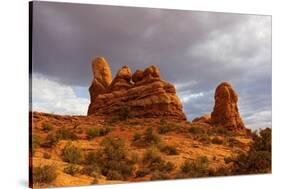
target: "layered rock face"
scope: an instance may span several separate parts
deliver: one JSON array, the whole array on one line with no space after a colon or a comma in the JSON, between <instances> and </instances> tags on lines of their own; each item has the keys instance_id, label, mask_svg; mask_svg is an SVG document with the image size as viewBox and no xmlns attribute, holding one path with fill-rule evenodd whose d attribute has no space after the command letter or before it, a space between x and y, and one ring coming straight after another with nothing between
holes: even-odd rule
<instances>
[{"instance_id":1,"label":"layered rock face","mask_svg":"<svg viewBox=\"0 0 281 189\"><path fill-rule=\"evenodd\" d=\"M213 110L211 114L211 121L210 119L211 124L221 126L226 128L230 130L241 130L245 129L244 124L241 118L239 113L237 104L238 102L238 96L231 85L232 84L226 83L228 82L223 82L216 88L215 95L215 104Z\"/></svg>"},{"instance_id":2,"label":"layered rock face","mask_svg":"<svg viewBox=\"0 0 281 189\"><path fill-rule=\"evenodd\" d=\"M97 58L93 61L92 66L94 75L94 79L90 88L89 89L91 100L88 111L88 115L117 115L124 107L129 108L131 114L136 117L157 117L162 116L185 120L186 118L183 112L181 103L178 97L177 98L175 87L168 82L161 79L160 76L160 69L153 65L147 68L143 71L138 69L133 74L128 66L124 66L120 68L115 77L111 82L110 72L111 74L109 66L104 58ZM98 78L102 78L101 82ZM99 67L95 64L101 65Z\"/></svg>"}]
</instances>

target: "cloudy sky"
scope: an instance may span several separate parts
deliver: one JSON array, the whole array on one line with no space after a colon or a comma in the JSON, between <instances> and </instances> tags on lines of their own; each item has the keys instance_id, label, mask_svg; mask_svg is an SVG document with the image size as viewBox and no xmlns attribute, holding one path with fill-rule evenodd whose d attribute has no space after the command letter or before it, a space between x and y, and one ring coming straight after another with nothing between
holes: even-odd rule
<instances>
[{"instance_id":1,"label":"cloudy sky","mask_svg":"<svg viewBox=\"0 0 281 189\"><path fill-rule=\"evenodd\" d=\"M35 1L33 12L33 54L32 58L33 70L32 78L33 82L32 86L33 110L62 114L86 114L89 101L88 88L92 79L90 63L95 56L104 56L110 64L113 76L122 65L128 65L133 71L138 68L143 69L152 64L160 67L162 77L176 85L178 95L181 99L186 113L189 120L212 111L214 101L213 97L216 86L223 81L230 81L239 95L239 110L248 128L258 128L271 126L272 64L271 63L271 16L250 15L161 9L108 6L41 2Z\"/></svg>"}]
</instances>

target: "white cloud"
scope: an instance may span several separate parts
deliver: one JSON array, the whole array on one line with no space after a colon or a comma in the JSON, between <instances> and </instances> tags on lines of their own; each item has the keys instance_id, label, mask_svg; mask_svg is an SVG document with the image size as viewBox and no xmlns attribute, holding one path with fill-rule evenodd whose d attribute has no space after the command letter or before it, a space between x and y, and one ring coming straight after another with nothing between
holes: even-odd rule
<instances>
[{"instance_id":1,"label":"white cloud","mask_svg":"<svg viewBox=\"0 0 281 189\"><path fill-rule=\"evenodd\" d=\"M199 98L204 96L204 93L202 92L198 93L197 93L186 95L180 95L179 93L180 100L181 98L182 103L186 103L190 102L190 100Z\"/></svg>"},{"instance_id":2,"label":"white cloud","mask_svg":"<svg viewBox=\"0 0 281 189\"><path fill-rule=\"evenodd\" d=\"M81 115L85 115L87 112L87 108L89 103L89 99L78 97L75 93L74 89L70 86L62 84L53 80L46 78L42 75L37 74L33 74L32 83L32 107L33 111L38 111L51 113L72 115L76 114Z\"/></svg>"},{"instance_id":3,"label":"white cloud","mask_svg":"<svg viewBox=\"0 0 281 189\"><path fill-rule=\"evenodd\" d=\"M273 126L272 125L272 112L269 110L265 110L267 111L262 111L256 112L249 116L245 117L244 118L245 124L246 122L246 127L253 129L264 128Z\"/></svg>"}]
</instances>

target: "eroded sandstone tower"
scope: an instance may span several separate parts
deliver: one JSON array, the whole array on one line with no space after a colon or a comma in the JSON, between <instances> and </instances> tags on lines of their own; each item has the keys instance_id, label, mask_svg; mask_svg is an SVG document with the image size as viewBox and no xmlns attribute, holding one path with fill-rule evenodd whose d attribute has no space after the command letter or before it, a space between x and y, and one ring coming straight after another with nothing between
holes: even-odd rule
<instances>
[{"instance_id":1,"label":"eroded sandstone tower","mask_svg":"<svg viewBox=\"0 0 281 189\"><path fill-rule=\"evenodd\" d=\"M229 82L222 82L221 84L217 86L215 93L215 104L213 110L211 114L211 123L215 125L221 126L227 128L231 130L240 130L245 129L244 123L243 122L240 116L237 103L238 103L238 96Z\"/></svg>"},{"instance_id":2,"label":"eroded sandstone tower","mask_svg":"<svg viewBox=\"0 0 281 189\"><path fill-rule=\"evenodd\" d=\"M117 115L123 107L129 107L131 114L136 117L157 117L162 116L184 120L187 118L183 112L182 105L179 98L177 97L175 87L170 83L161 79L159 68L153 65L147 68L143 71L138 69L133 75L128 65L121 67L112 81L110 66L105 59L106 58L98 57L92 61L92 67L94 78L90 87L89 90L91 98L91 102L88 109L88 115Z\"/></svg>"}]
</instances>

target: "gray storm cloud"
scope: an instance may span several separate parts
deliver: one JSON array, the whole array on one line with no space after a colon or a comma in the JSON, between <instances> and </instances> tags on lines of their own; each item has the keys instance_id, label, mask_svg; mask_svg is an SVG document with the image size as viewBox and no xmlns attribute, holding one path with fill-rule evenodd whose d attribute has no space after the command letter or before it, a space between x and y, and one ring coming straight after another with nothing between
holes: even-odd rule
<instances>
[{"instance_id":1,"label":"gray storm cloud","mask_svg":"<svg viewBox=\"0 0 281 189\"><path fill-rule=\"evenodd\" d=\"M146 8L125 7L44 2L34 2L33 33L33 72L43 75L65 85L85 87L85 94L92 78L90 66L91 59L100 55L104 56L110 64L114 75L118 68L125 64L134 70L138 68L144 68L151 64L159 65L163 78L177 85L177 91L184 103L185 110L190 118L210 112L213 106L213 96L215 88L221 81L229 81L233 84L239 95L239 105L241 113L250 124L255 120L254 116L259 117L259 121L263 120L260 116L264 117L264 123L271 125L271 17L267 16L204 12Z\"/></svg>"}]
</instances>

